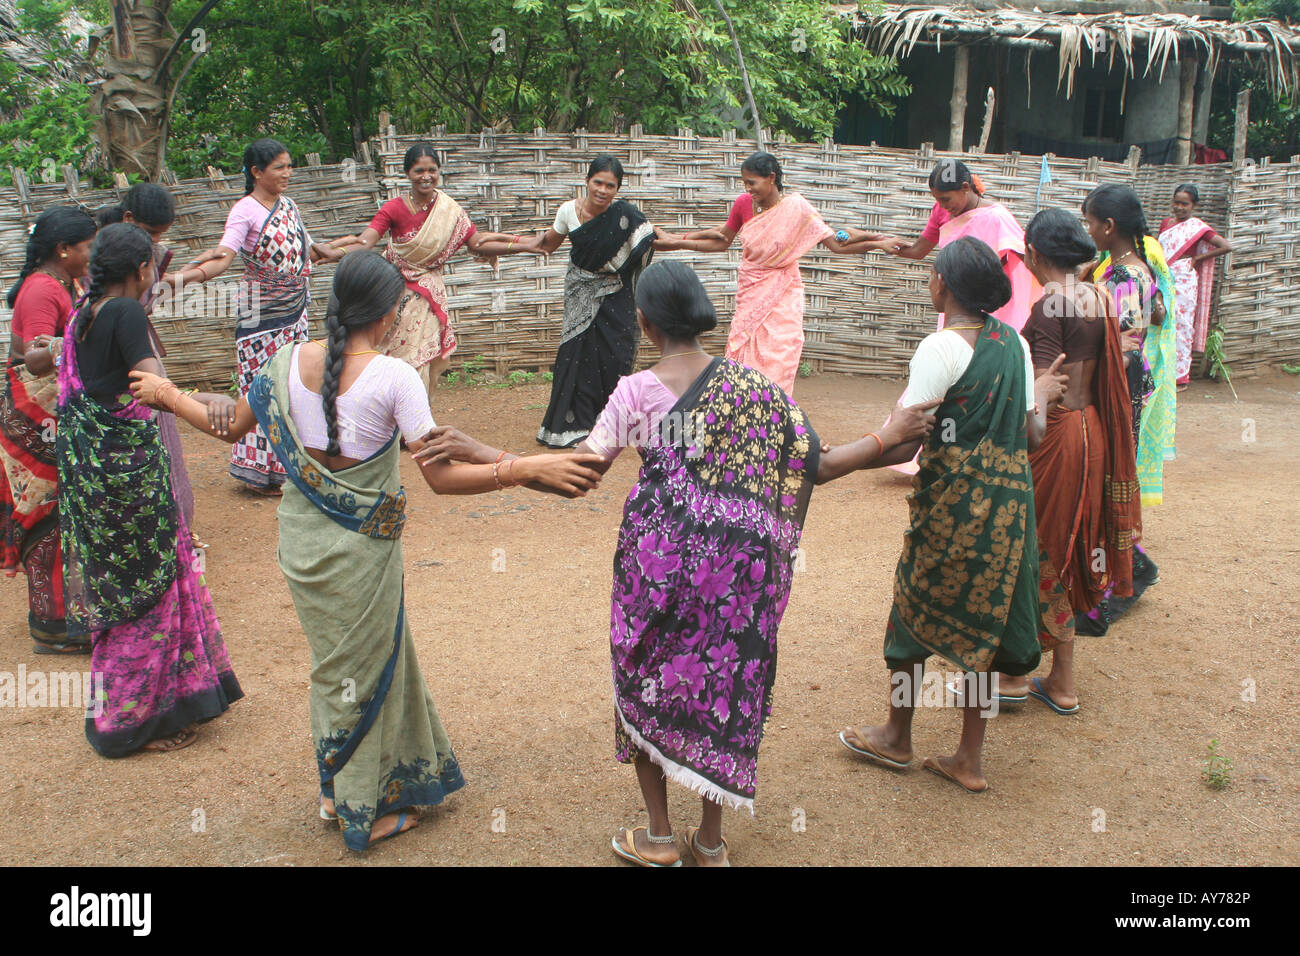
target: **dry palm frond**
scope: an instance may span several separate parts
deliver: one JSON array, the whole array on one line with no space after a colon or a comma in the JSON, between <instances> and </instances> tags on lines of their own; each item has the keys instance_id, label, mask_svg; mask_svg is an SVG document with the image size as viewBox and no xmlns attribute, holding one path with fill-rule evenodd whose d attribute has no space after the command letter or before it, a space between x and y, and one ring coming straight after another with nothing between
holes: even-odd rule
<instances>
[{"instance_id":1,"label":"dry palm frond","mask_svg":"<svg viewBox=\"0 0 1300 956\"><path fill-rule=\"evenodd\" d=\"M844 10L842 15L854 17L858 33L875 51L899 58L906 57L917 44L992 42L1034 49L1049 45L1058 49L1058 88L1063 81L1070 96L1075 74L1084 60L1085 50L1094 63L1099 52L1106 51L1108 70L1118 61L1127 77L1139 75L1162 77L1171 59L1175 64L1188 55L1204 60L1207 70L1214 71L1223 55L1243 59L1261 73L1271 92L1282 95L1300 86L1300 27L1269 20L1234 22L1171 13L1135 14L1063 14L1010 8L985 10L959 4L948 6L898 6L876 13Z\"/></svg>"}]
</instances>

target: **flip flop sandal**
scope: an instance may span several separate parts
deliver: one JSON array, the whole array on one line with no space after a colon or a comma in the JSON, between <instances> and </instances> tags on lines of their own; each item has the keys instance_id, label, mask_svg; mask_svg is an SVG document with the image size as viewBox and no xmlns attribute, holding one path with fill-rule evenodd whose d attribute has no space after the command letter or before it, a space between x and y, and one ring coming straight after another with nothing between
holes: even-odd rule
<instances>
[{"instance_id":1,"label":"flip flop sandal","mask_svg":"<svg viewBox=\"0 0 1300 956\"><path fill-rule=\"evenodd\" d=\"M337 813L331 813L326 810L323 805L319 805L319 815L322 820L333 822L338 822L338 817Z\"/></svg>"},{"instance_id":2,"label":"flip flop sandal","mask_svg":"<svg viewBox=\"0 0 1300 956\"><path fill-rule=\"evenodd\" d=\"M987 782L983 788L978 789L974 789L967 786L950 773L934 758L927 757L923 762L923 767L927 770L956 784L968 792L973 793L981 793L987 791L988 787Z\"/></svg>"},{"instance_id":3,"label":"flip flop sandal","mask_svg":"<svg viewBox=\"0 0 1300 956\"><path fill-rule=\"evenodd\" d=\"M1016 696L1010 696L999 693L996 700L1000 704L1017 704L1024 703L1028 700L1028 695ZM963 695L959 687L959 682L954 680L953 682L945 685L945 689L955 697L959 703L963 699Z\"/></svg>"},{"instance_id":4,"label":"flip flop sandal","mask_svg":"<svg viewBox=\"0 0 1300 956\"><path fill-rule=\"evenodd\" d=\"M33 653L41 655L70 655L89 654L93 651L91 643L75 642L43 643L33 642Z\"/></svg>"},{"instance_id":5,"label":"flip flop sandal","mask_svg":"<svg viewBox=\"0 0 1300 956\"><path fill-rule=\"evenodd\" d=\"M706 850L698 844L697 839L699 827L688 827L686 833L687 843L698 866L712 866L720 854L723 862L715 865L723 867L730 867L729 856L729 846L723 836L721 846L711 851Z\"/></svg>"},{"instance_id":6,"label":"flip flop sandal","mask_svg":"<svg viewBox=\"0 0 1300 956\"><path fill-rule=\"evenodd\" d=\"M1079 712L1080 708L1078 702L1071 708L1064 708L1058 705L1042 688L1038 678L1033 678L1033 688L1029 690L1029 695L1043 702L1052 710L1059 715L1066 716L1073 715Z\"/></svg>"},{"instance_id":7,"label":"flip flop sandal","mask_svg":"<svg viewBox=\"0 0 1300 956\"><path fill-rule=\"evenodd\" d=\"M160 747L150 747L146 744L145 749L155 753L171 753L189 746L197 740L198 731L193 729L185 729L167 737L155 738L155 741L148 741L152 743L159 741L165 741L167 745Z\"/></svg>"},{"instance_id":8,"label":"flip flop sandal","mask_svg":"<svg viewBox=\"0 0 1300 956\"><path fill-rule=\"evenodd\" d=\"M913 761L900 762L887 757L871 749L863 749L851 744L846 738L843 730L837 735L841 743L849 750L871 761L891 769L908 769Z\"/></svg>"},{"instance_id":9,"label":"flip flop sandal","mask_svg":"<svg viewBox=\"0 0 1300 956\"><path fill-rule=\"evenodd\" d=\"M372 845L379 843L414 829L414 825L408 828L405 826L408 814L404 810L399 812L397 824L393 830L381 837L373 838L368 842Z\"/></svg>"},{"instance_id":10,"label":"flip flop sandal","mask_svg":"<svg viewBox=\"0 0 1300 956\"><path fill-rule=\"evenodd\" d=\"M615 854L624 859L644 867L655 868L674 868L682 866L680 857L672 863L656 863L640 855L635 848L635 833L639 830L645 830L647 838L650 842L665 845L669 842L676 843L676 837L657 837L650 834L647 826L638 826L630 830L623 828L626 843L620 843L617 834L611 840L611 848Z\"/></svg>"}]
</instances>

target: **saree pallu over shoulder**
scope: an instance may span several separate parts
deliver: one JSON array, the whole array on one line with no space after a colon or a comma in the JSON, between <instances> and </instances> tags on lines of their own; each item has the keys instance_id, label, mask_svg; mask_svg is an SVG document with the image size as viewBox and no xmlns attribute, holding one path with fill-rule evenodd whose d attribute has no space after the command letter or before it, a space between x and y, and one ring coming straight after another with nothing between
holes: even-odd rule
<instances>
[{"instance_id":1,"label":"saree pallu over shoulder","mask_svg":"<svg viewBox=\"0 0 1300 956\"><path fill-rule=\"evenodd\" d=\"M1011 300L991 314L1019 331L1028 320L1030 308L1037 297L1039 286L1023 261L1025 253L1024 232L1016 219L1004 205L990 201L945 222L941 228L937 247L942 248L959 238L970 237L984 241L1004 262L1004 269L1012 285Z\"/></svg>"},{"instance_id":2,"label":"saree pallu over shoulder","mask_svg":"<svg viewBox=\"0 0 1300 956\"><path fill-rule=\"evenodd\" d=\"M57 416L58 384L56 374L34 377L20 361L12 360L5 370L3 386L0 390L0 531L1 565L6 568L19 568L29 547L28 536L34 540L43 534L42 526L57 522L57 470L54 439Z\"/></svg>"},{"instance_id":3,"label":"saree pallu over shoulder","mask_svg":"<svg viewBox=\"0 0 1300 956\"><path fill-rule=\"evenodd\" d=\"M402 359L418 369L434 359L449 357L456 350L456 337L448 316L448 297L442 273L443 266L463 246L474 230L472 222L459 204L448 194L438 190L433 205L418 229L412 234L403 237L393 236L384 251L385 258L398 268L411 295L403 298L397 319L389 333L384 348L386 354Z\"/></svg>"},{"instance_id":4,"label":"saree pallu over shoulder","mask_svg":"<svg viewBox=\"0 0 1300 956\"><path fill-rule=\"evenodd\" d=\"M393 492L378 488L368 488L356 483L356 478L368 472L359 466L333 473L309 455L299 441L297 431L289 414L288 379L293 349L278 350L265 371L255 378L248 394L249 404L292 483L314 506L344 528L369 536L396 540L401 537L405 522L406 493L399 485ZM368 460L397 461L399 456L396 430L391 440Z\"/></svg>"},{"instance_id":5,"label":"saree pallu over shoulder","mask_svg":"<svg viewBox=\"0 0 1300 956\"><path fill-rule=\"evenodd\" d=\"M952 422L953 428L936 428L921 452L913 491L909 496L910 522L895 577L894 602L887 629L886 658L893 666L935 654L969 671L999 670L1014 675L1027 673L1038 665L1038 551L1032 485L1025 432L1025 378L1023 350L1015 330L995 319L986 324L978 339L970 365L934 413L940 423Z\"/></svg>"},{"instance_id":6,"label":"saree pallu over shoulder","mask_svg":"<svg viewBox=\"0 0 1300 956\"><path fill-rule=\"evenodd\" d=\"M309 301L309 279L311 267L306 230L295 202L286 196L280 196L265 221L251 252L241 254L245 269L239 292L236 336L242 337L280 329L295 323L304 312Z\"/></svg>"},{"instance_id":7,"label":"saree pallu over shoulder","mask_svg":"<svg viewBox=\"0 0 1300 956\"><path fill-rule=\"evenodd\" d=\"M644 449L641 473L627 500L614 561L611 644L616 720L616 758L627 763L641 750L672 779L707 798L752 811L758 751L775 677L778 627L789 598L794 563L821 445L804 413L768 378L736 362L718 358L705 370L665 419L680 426L679 437Z\"/></svg>"},{"instance_id":8,"label":"saree pallu over shoulder","mask_svg":"<svg viewBox=\"0 0 1300 956\"><path fill-rule=\"evenodd\" d=\"M404 607L403 551L400 542L405 496L400 484L400 453L395 439L365 462L333 472L310 458L287 415L289 356L287 349L261 374L250 392L250 403L284 460L291 480L278 509L280 542L277 557L312 652L311 718L321 792L334 801L348 848L366 850L375 819L403 808L438 804L465 782L419 667Z\"/></svg>"},{"instance_id":9,"label":"saree pallu over shoulder","mask_svg":"<svg viewBox=\"0 0 1300 956\"><path fill-rule=\"evenodd\" d=\"M741 229L742 258L739 270L736 309L730 328L728 343L728 355L740 352L759 326L770 322L775 326L801 329L803 313L802 282L798 265L800 259L814 247L833 234L816 209L799 193L789 193L774 207L754 216Z\"/></svg>"},{"instance_id":10,"label":"saree pallu over shoulder","mask_svg":"<svg viewBox=\"0 0 1300 956\"><path fill-rule=\"evenodd\" d=\"M605 298L618 292L628 285L634 289L636 276L651 262L654 231L642 212L630 202L618 199L604 212L570 232L570 262L565 278L564 321L561 344L584 333L594 320Z\"/></svg>"},{"instance_id":11,"label":"saree pallu over shoulder","mask_svg":"<svg viewBox=\"0 0 1300 956\"><path fill-rule=\"evenodd\" d=\"M204 580L171 484L170 464L152 410L125 396L114 406L103 405L86 394L78 371L75 326L70 322L63 349L57 445L68 633L91 635L91 665L98 696L85 721L86 737L98 753L113 758L134 752L148 742L217 716L244 695L232 668Z\"/></svg>"},{"instance_id":12,"label":"saree pallu over shoulder","mask_svg":"<svg viewBox=\"0 0 1300 956\"><path fill-rule=\"evenodd\" d=\"M1142 357L1151 370L1153 390L1141 413L1139 433L1136 437L1137 478L1143 507L1158 505L1163 502L1163 462L1175 458L1177 351L1176 299L1173 279L1159 243L1148 235L1144 240L1144 254L1156 281L1165 309L1165 319L1162 326L1149 326L1143 340ZM1094 282L1106 282L1111 272L1109 255L1105 253L1094 272Z\"/></svg>"},{"instance_id":13,"label":"saree pallu over shoulder","mask_svg":"<svg viewBox=\"0 0 1300 956\"><path fill-rule=\"evenodd\" d=\"M632 372L639 338L634 294L636 278L653 256L654 229L635 205L618 199L604 212L569 233L570 261L565 278L563 325L554 368L550 400L537 435L538 442L553 447L570 447L588 434L620 378Z\"/></svg>"}]
</instances>

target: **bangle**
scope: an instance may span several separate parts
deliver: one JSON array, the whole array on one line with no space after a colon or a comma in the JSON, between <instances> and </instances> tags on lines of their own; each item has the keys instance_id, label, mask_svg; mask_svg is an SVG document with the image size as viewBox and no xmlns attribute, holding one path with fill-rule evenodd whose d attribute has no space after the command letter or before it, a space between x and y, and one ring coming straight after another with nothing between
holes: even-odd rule
<instances>
[{"instance_id":1,"label":"bangle","mask_svg":"<svg viewBox=\"0 0 1300 956\"><path fill-rule=\"evenodd\" d=\"M512 479L513 466L513 462L518 459L513 458L506 462L507 473L508 471L507 479L509 483L506 487L515 487L518 483Z\"/></svg>"},{"instance_id":2,"label":"bangle","mask_svg":"<svg viewBox=\"0 0 1300 956\"><path fill-rule=\"evenodd\" d=\"M494 464L500 464L507 454L507 450L502 450L495 460Z\"/></svg>"},{"instance_id":3,"label":"bangle","mask_svg":"<svg viewBox=\"0 0 1300 956\"><path fill-rule=\"evenodd\" d=\"M883 441L880 436L873 432L864 434L863 438L869 437L873 438L877 441L879 448L877 455L877 457L883 456L885 447Z\"/></svg>"}]
</instances>

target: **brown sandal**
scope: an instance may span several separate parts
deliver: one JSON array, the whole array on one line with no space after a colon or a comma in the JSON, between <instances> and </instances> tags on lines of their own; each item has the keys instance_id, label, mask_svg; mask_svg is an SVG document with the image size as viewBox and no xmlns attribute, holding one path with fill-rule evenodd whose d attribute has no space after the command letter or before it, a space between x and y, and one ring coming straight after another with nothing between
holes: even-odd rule
<instances>
[{"instance_id":1,"label":"brown sandal","mask_svg":"<svg viewBox=\"0 0 1300 956\"><path fill-rule=\"evenodd\" d=\"M688 827L686 831L686 840L697 866L715 866L730 867L729 856L729 847L724 836L721 846L712 850L706 850L697 843L698 827ZM722 862L716 863L720 855Z\"/></svg>"}]
</instances>

